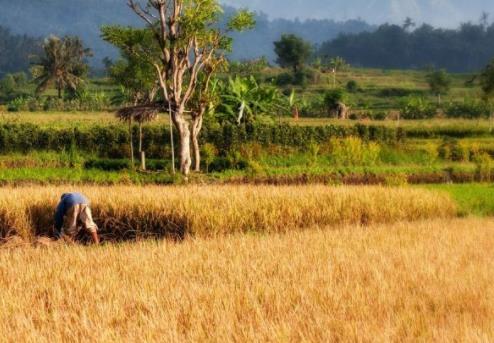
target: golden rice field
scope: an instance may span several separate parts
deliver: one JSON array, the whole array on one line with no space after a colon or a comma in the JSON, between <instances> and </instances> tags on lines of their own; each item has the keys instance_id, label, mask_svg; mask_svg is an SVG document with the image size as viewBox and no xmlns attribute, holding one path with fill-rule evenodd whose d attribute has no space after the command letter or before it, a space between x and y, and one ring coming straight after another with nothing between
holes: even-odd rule
<instances>
[{"instance_id":1,"label":"golden rice field","mask_svg":"<svg viewBox=\"0 0 494 343\"><path fill-rule=\"evenodd\" d=\"M91 199L94 217L104 236L115 240L173 236L182 238L189 235L196 237L216 237L220 235L249 232L278 233L314 226L339 226L349 224L360 224L389 223L437 218L448 218L456 215L456 207L452 200L445 195L426 190L409 188L332 186L315 185L311 186L188 186L184 187L134 186L108 187L77 187L45 186L12 188L6 187L0 189L0 239L15 235L31 241L36 235L49 235L52 227L54 210L61 194L70 191L82 191Z\"/></svg>"},{"instance_id":2,"label":"golden rice field","mask_svg":"<svg viewBox=\"0 0 494 343\"><path fill-rule=\"evenodd\" d=\"M494 221L490 219L444 219L422 221L414 223L378 224L365 227L354 225L335 227L314 226L302 231L264 235L234 234L213 239L189 238L179 244L168 240L107 245L99 247L64 246L49 248L0 249L0 341L12 342L301 342L488 342L494 339Z\"/></svg>"}]
</instances>

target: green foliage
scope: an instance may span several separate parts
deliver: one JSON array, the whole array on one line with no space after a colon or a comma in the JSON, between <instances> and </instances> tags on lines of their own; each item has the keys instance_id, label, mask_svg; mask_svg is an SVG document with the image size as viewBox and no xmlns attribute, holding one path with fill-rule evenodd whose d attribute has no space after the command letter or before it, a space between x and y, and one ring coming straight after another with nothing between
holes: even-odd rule
<instances>
[{"instance_id":1,"label":"green foliage","mask_svg":"<svg viewBox=\"0 0 494 343\"><path fill-rule=\"evenodd\" d=\"M287 68L292 68L294 73L302 69L312 53L312 48L311 44L305 41L301 38L295 35L291 34L283 34L279 41L274 42L275 52L278 58L276 62L282 67Z\"/></svg>"},{"instance_id":2,"label":"green foliage","mask_svg":"<svg viewBox=\"0 0 494 343\"><path fill-rule=\"evenodd\" d=\"M280 91L274 86L259 84L254 77L244 78L238 77L228 79L228 83L224 84L220 92L222 101L219 105L217 111L217 115L221 122L227 121L231 123L251 123L257 119L260 115L272 115L277 113L282 107L284 103L284 98Z\"/></svg>"},{"instance_id":3,"label":"green foliage","mask_svg":"<svg viewBox=\"0 0 494 343\"><path fill-rule=\"evenodd\" d=\"M7 74L0 80L0 102L4 101L8 102L20 97L25 97L26 95L23 89L27 84L28 80L26 74L23 72L19 72L21 73Z\"/></svg>"},{"instance_id":4,"label":"green foliage","mask_svg":"<svg viewBox=\"0 0 494 343\"><path fill-rule=\"evenodd\" d=\"M490 98L494 96L494 58L482 71L480 75L480 84L486 98Z\"/></svg>"},{"instance_id":5,"label":"green foliage","mask_svg":"<svg viewBox=\"0 0 494 343\"><path fill-rule=\"evenodd\" d=\"M252 29L255 27L256 23L255 19L251 11L245 10L240 10L228 20L227 26L229 31L235 31L239 32Z\"/></svg>"},{"instance_id":6,"label":"green foliage","mask_svg":"<svg viewBox=\"0 0 494 343\"><path fill-rule=\"evenodd\" d=\"M109 66L108 70L110 78L118 85L122 88L113 99L113 103L120 106L140 104L152 101L157 91L157 76L155 68L152 64L150 58L159 56L159 49L151 31L144 29L139 29L117 26L103 26L101 29L103 39L117 47L120 51L121 58Z\"/></svg>"},{"instance_id":7,"label":"green foliage","mask_svg":"<svg viewBox=\"0 0 494 343\"><path fill-rule=\"evenodd\" d=\"M258 78L263 70L269 66L269 61L264 57L259 58L251 60L241 61L230 61L228 66L229 70L229 74L236 76L237 75L244 77L247 77L252 75Z\"/></svg>"},{"instance_id":8,"label":"green foliage","mask_svg":"<svg viewBox=\"0 0 494 343\"><path fill-rule=\"evenodd\" d=\"M462 102L452 102L447 105L445 109L445 113L447 117L452 118L459 118L474 119L487 118L490 116L491 110L489 104L484 101L475 100L471 99L467 99Z\"/></svg>"},{"instance_id":9,"label":"green foliage","mask_svg":"<svg viewBox=\"0 0 494 343\"><path fill-rule=\"evenodd\" d=\"M426 80L429 85L432 94L437 95L442 95L446 94L450 91L451 83L451 79L449 75L446 70L442 69L441 70L437 70L430 73L426 75Z\"/></svg>"},{"instance_id":10,"label":"green foliage","mask_svg":"<svg viewBox=\"0 0 494 343\"><path fill-rule=\"evenodd\" d=\"M207 143L202 145L201 152L202 159L205 164L206 168L206 172L209 172L209 167L214 160L218 154L218 150L217 149L213 144Z\"/></svg>"},{"instance_id":11,"label":"green foliage","mask_svg":"<svg viewBox=\"0 0 494 343\"><path fill-rule=\"evenodd\" d=\"M43 45L44 55L39 57L38 60L32 70L34 81L37 85L36 91L38 94L46 90L50 85L54 85L58 92L58 97L61 98L63 90L68 89L75 92L83 82L88 72L88 66L85 60L87 57L92 56L91 50L84 48L81 40L77 37L66 36L62 38L51 36L45 40Z\"/></svg>"},{"instance_id":12,"label":"green foliage","mask_svg":"<svg viewBox=\"0 0 494 343\"><path fill-rule=\"evenodd\" d=\"M419 119L429 119L435 117L437 113L437 106L429 102L425 98L419 97L409 97L406 101L401 104L400 114L401 118L406 119L412 120Z\"/></svg>"},{"instance_id":13,"label":"green foliage","mask_svg":"<svg viewBox=\"0 0 494 343\"><path fill-rule=\"evenodd\" d=\"M344 103L347 101L347 97L344 90L339 88L335 89L334 89L326 91L325 95L324 96L324 105L327 110L330 114L338 107L340 103Z\"/></svg>"},{"instance_id":14,"label":"green foliage","mask_svg":"<svg viewBox=\"0 0 494 343\"><path fill-rule=\"evenodd\" d=\"M351 80L347 82L346 86L346 90L351 93L356 93L359 89L359 87L357 81L353 80Z\"/></svg>"},{"instance_id":15,"label":"green foliage","mask_svg":"<svg viewBox=\"0 0 494 343\"><path fill-rule=\"evenodd\" d=\"M240 125L226 123L222 126L204 127L201 143L209 142L219 151L224 153L234 150L247 143L255 143L265 147L273 144L290 147L308 146L312 142L322 144L335 137L359 137L364 141L375 141L384 144L397 142L399 138L398 130L380 126L366 126L362 125L348 126L302 127L297 126L256 124ZM71 128L63 128L43 127L27 124L1 124L0 129L0 154L6 154L14 152L47 151L68 151L74 145L78 152L104 158L127 158L129 138L127 127L119 125L111 126L88 126L75 129ZM143 128L143 148L147 153L148 159L162 159L168 156L162 144L168 141L169 133L168 128L157 126L148 126ZM253 158L259 157L259 148L252 147ZM135 140L137 140L137 127L133 127ZM244 152L243 160L250 157Z\"/></svg>"}]
</instances>

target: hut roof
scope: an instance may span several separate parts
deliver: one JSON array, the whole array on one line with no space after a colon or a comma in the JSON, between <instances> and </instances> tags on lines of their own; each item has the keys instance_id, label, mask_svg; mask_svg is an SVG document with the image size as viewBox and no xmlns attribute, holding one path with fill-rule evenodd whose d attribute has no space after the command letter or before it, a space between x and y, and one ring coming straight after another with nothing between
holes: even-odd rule
<instances>
[{"instance_id":1,"label":"hut roof","mask_svg":"<svg viewBox=\"0 0 494 343\"><path fill-rule=\"evenodd\" d=\"M131 119L140 122L148 122L156 119L161 108L158 104L151 104L147 105L142 105L127 107L120 109L116 112L116 117L122 121L127 121Z\"/></svg>"}]
</instances>

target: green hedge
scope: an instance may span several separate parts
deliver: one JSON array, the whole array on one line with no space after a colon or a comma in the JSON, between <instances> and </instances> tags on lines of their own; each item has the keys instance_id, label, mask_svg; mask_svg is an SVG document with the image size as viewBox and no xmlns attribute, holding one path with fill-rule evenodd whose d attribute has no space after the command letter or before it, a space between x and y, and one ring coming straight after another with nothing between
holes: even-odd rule
<instances>
[{"instance_id":1,"label":"green hedge","mask_svg":"<svg viewBox=\"0 0 494 343\"><path fill-rule=\"evenodd\" d=\"M0 154L15 152L44 151L48 150L59 151L68 151L75 148L79 151L103 158L124 158L128 156L128 144L129 136L127 130L121 126L99 126L71 129L45 128L30 124L2 124L0 128ZM350 127L342 126L303 127L284 125L262 125L236 126L227 124L221 127L211 128L205 127L201 136L201 141L212 143L222 152L227 152L246 142L257 142L263 145L276 144L297 147L306 147L313 142L319 143L326 142L332 137L340 137L357 136L365 140L372 140L384 143L392 143L404 138L404 133L400 130L378 126L355 125ZM143 146L148 158L160 159L169 156L169 132L167 127L147 126L143 130L144 135ZM135 145L137 148L137 127L134 128Z\"/></svg>"}]
</instances>

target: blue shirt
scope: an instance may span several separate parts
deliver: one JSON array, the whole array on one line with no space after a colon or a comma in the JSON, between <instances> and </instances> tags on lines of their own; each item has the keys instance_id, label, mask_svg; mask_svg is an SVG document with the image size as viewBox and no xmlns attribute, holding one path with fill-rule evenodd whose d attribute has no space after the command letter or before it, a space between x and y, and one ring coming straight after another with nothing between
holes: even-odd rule
<instances>
[{"instance_id":1,"label":"blue shirt","mask_svg":"<svg viewBox=\"0 0 494 343\"><path fill-rule=\"evenodd\" d=\"M62 195L60 202L57 207L55 215L55 227L57 231L60 231L63 225L64 217L69 209L76 205L83 204L89 205L88 199L83 195L79 193L67 193Z\"/></svg>"}]
</instances>

